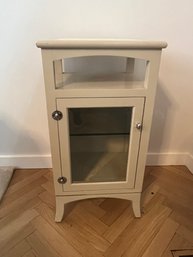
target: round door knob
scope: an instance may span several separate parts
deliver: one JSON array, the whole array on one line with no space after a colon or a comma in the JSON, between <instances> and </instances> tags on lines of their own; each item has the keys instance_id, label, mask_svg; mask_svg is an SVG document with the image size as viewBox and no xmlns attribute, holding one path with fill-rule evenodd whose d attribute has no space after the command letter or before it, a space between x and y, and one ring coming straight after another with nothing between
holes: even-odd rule
<instances>
[{"instance_id":1,"label":"round door knob","mask_svg":"<svg viewBox=\"0 0 193 257\"><path fill-rule=\"evenodd\" d=\"M67 182L67 178L65 177L59 177L58 179L58 183L63 184L65 184Z\"/></svg>"},{"instance_id":2,"label":"round door knob","mask_svg":"<svg viewBox=\"0 0 193 257\"><path fill-rule=\"evenodd\" d=\"M136 128L139 130L141 130L143 126L142 127L142 123L138 122L137 124L136 122Z\"/></svg>"},{"instance_id":3,"label":"round door knob","mask_svg":"<svg viewBox=\"0 0 193 257\"><path fill-rule=\"evenodd\" d=\"M57 121L62 119L63 117L63 116L62 112L56 110L56 112L55 110L52 114L52 118L55 120L57 120Z\"/></svg>"}]
</instances>

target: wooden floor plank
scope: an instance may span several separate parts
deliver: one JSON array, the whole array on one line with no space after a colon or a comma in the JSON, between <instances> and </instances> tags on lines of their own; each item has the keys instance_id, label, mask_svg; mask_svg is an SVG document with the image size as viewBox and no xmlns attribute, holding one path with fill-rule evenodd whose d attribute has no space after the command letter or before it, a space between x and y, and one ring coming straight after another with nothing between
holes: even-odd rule
<instances>
[{"instance_id":1,"label":"wooden floor plank","mask_svg":"<svg viewBox=\"0 0 193 257\"><path fill-rule=\"evenodd\" d=\"M172 184L172 191L176 191L174 192L178 193L181 192L182 195L185 192L191 196L193 197L192 182L191 180L186 178L182 176L178 176L174 173L172 172L168 172L168 170L163 167L159 167L151 172L151 174L157 178L159 178L156 180L158 184L166 190L167 190L171 191L170 185L171 186Z\"/></svg>"},{"instance_id":2,"label":"wooden floor plank","mask_svg":"<svg viewBox=\"0 0 193 257\"><path fill-rule=\"evenodd\" d=\"M110 226L123 212L130 204L131 206L131 202L127 200L117 199L107 199L107 200L103 202L99 207L106 209L106 214L99 219L107 225ZM105 208L104 208L105 203L107 203L105 207ZM107 206L109 207L107 208L106 208Z\"/></svg>"},{"instance_id":3,"label":"wooden floor plank","mask_svg":"<svg viewBox=\"0 0 193 257\"><path fill-rule=\"evenodd\" d=\"M83 223L79 218L79 216L73 215L73 213L66 217L65 222L66 223L73 227L75 230L79 231L79 232L85 240L89 241L90 244L98 250L102 252L105 252L108 248L110 245L110 244L104 237L97 233L95 229L93 229L92 225L92 223L90 227L89 220L86 224L84 220Z\"/></svg>"},{"instance_id":4,"label":"wooden floor plank","mask_svg":"<svg viewBox=\"0 0 193 257\"><path fill-rule=\"evenodd\" d=\"M191 244L178 234L176 233L168 246L164 251L162 256L161 257L173 257L175 256L171 253L177 250L189 249L193 249L193 245Z\"/></svg>"},{"instance_id":5,"label":"wooden floor plank","mask_svg":"<svg viewBox=\"0 0 193 257\"><path fill-rule=\"evenodd\" d=\"M37 169L15 169L11 180L9 186L10 187L15 184L23 180L23 179L27 179L28 178L32 175L36 174L38 174L36 173L40 171ZM26 177L26 171L28 175Z\"/></svg>"},{"instance_id":6,"label":"wooden floor plank","mask_svg":"<svg viewBox=\"0 0 193 257\"><path fill-rule=\"evenodd\" d=\"M43 175L48 181L53 182L53 173L51 169L46 169L50 172L47 172L47 173Z\"/></svg>"},{"instance_id":7,"label":"wooden floor plank","mask_svg":"<svg viewBox=\"0 0 193 257\"><path fill-rule=\"evenodd\" d=\"M55 198L54 194L49 193L48 191L45 191L41 193L40 192L39 197L43 203L47 204L49 207L54 208L55 208Z\"/></svg>"},{"instance_id":8,"label":"wooden floor plank","mask_svg":"<svg viewBox=\"0 0 193 257\"><path fill-rule=\"evenodd\" d=\"M190 172L187 167L180 165L182 166L174 165L176 166L170 165L172 166L163 166L165 167L163 168L169 172L171 172L175 175L173 176L177 175L178 177L181 176L184 178L189 179L187 180L193 181L193 176L190 175Z\"/></svg>"},{"instance_id":9,"label":"wooden floor plank","mask_svg":"<svg viewBox=\"0 0 193 257\"><path fill-rule=\"evenodd\" d=\"M49 242L50 246L62 257L67 257L71 256L76 257L81 257L80 253L73 248L55 229L41 217L40 216L38 217L32 221L32 223L41 235L43 237L44 237L47 242Z\"/></svg>"},{"instance_id":10,"label":"wooden floor plank","mask_svg":"<svg viewBox=\"0 0 193 257\"><path fill-rule=\"evenodd\" d=\"M9 205L11 203L12 203L17 200L21 197L22 197L27 194L31 192L30 191L34 190L34 188L36 188L40 186L44 183L45 183L46 179L43 177L41 177L37 179L33 181L31 181L33 182L27 185L22 187L15 192L8 194L6 194L1 204L1 208L2 208Z\"/></svg>"},{"instance_id":11,"label":"wooden floor plank","mask_svg":"<svg viewBox=\"0 0 193 257\"><path fill-rule=\"evenodd\" d=\"M0 244L0 252L3 256L4 255L7 253L14 247L23 240L29 235L34 232L35 228L30 224L32 223L28 223L27 225L20 229L19 230L19 231L13 234L10 234L8 238L2 243L4 244Z\"/></svg>"},{"instance_id":12,"label":"wooden floor plank","mask_svg":"<svg viewBox=\"0 0 193 257\"><path fill-rule=\"evenodd\" d=\"M12 184L9 186L7 191L6 194L7 195L11 194L17 191L18 190L22 189L21 188L26 186L30 184L34 181L40 178L44 175L48 173L48 170L46 169L42 170L36 170L36 172L34 172L34 174L30 176L26 176L24 179L20 180L16 183L12 185ZM13 180L14 182L14 179Z\"/></svg>"},{"instance_id":13,"label":"wooden floor plank","mask_svg":"<svg viewBox=\"0 0 193 257\"><path fill-rule=\"evenodd\" d=\"M53 181L49 181L51 180L47 181L45 182L47 183L43 183L42 186L46 191L53 195L54 195L55 192L54 187ZM46 178L45 175L44 178Z\"/></svg>"},{"instance_id":14,"label":"wooden floor plank","mask_svg":"<svg viewBox=\"0 0 193 257\"><path fill-rule=\"evenodd\" d=\"M103 198L93 198L95 199L90 199L92 202L93 203L96 205L101 205L103 201L104 203L105 199Z\"/></svg>"},{"instance_id":15,"label":"wooden floor plank","mask_svg":"<svg viewBox=\"0 0 193 257\"><path fill-rule=\"evenodd\" d=\"M9 251L5 254L7 255L2 255L2 257L19 257L25 255L25 253L27 253L30 249L31 248L29 244L25 241L27 240L23 240Z\"/></svg>"},{"instance_id":16,"label":"wooden floor plank","mask_svg":"<svg viewBox=\"0 0 193 257\"><path fill-rule=\"evenodd\" d=\"M192 231L185 227L181 225L177 231L178 234L189 242L193 244L193 231Z\"/></svg>"},{"instance_id":17,"label":"wooden floor plank","mask_svg":"<svg viewBox=\"0 0 193 257\"><path fill-rule=\"evenodd\" d=\"M25 254L22 256L20 257L37 257L37 255L33 252L35 251L31 250L29 251Z\"/></svg>"},{"instance_id":18,"label":"wooden floor plank","mask_svg":"<svg viewBox=\"0 0 193 257\"><path fill-rule=\"evenodd\" d=\"M98 240L97 241L95 236L95 247L93 247L92 242L92 238L93 238L95 234L93 234L93 237L87 237L86 238L85 233L82 229L77 231L75 223L70 223L68 219L67 218L61 223L55 223L54 220L54 211L51 209L46 205L43 204L39 206L38 205L37 209L42 217L68 242L76 249L80 252L82 256L87 257L102 257L101 253L96 250L97 249L103 249L108 247L110 245L105 246L105 240L102 242Z\"/></svg>"},{"instance_id":19,"label":"wooden floor plank","mask_svg":"<svg viewBox=\"0 0 193 257\"><path fill-rule=\"evenodd\" d=\"M169 244L173 237L179 225L179 224L168 218L163 225L158 233L152 241L150 245L146 250L142 257L152 257L156 256L157 257L161 257L165 249Z\"/></svg>"},{"instance_id":20,"label":"wooden floor plank","mask_svg":"<svg viewBox=\"0 0 193 257\"><path fill-rule=\"evenodd\" d=\"M139 219L135 219L131 222L117 239L113 243L106 252L105 256L108 257L131 256L138 256L143 253L147 246L159 230L162 224L171 212L171 210L158 202L153 204L153 207ZM133 254L133 250L135 251Z\"/></svg>"},{"instance_id":21,"label":"wooden floor plank","mask_svg":"<svg viewBox=\"0 0 193 257\"><path fill-rule=\"evenodd\" d=\"M105 232L108 227L107 225L103 223L100 219L96 218L97 217L93 215L89 212L85 212L85 210L81 205L77 205L73 210L72 214L70 215L76 217L73 219L75 219L82 223L82 224L89 225L94 231L100 235L101 235Z\"/></svg>"},{"instance_id":22,"label":"wooden floor plank","mask_svg":"<svg viewBox=\"0 0 193 257\"><path fill-rule=\"evenodd\" d=\"M27 240L24 240L22 241L15 246L4 255L1 255L1 257L20 257L24 255L29 251L31 247L30 246L26 241Z\"/></svg>"},{"instance_id":23,"label":"wooden floor plank","mask_svg":"<svg viewBox=\"0 0 193 257\"><path fill-rule=\"evenodd\" d=\"M41 203L40 199L37 197L34 198L30 200L26 203L25 204L25 205L21 207L23 208L16 208L12 210L12 211L5 216L3 216L0 220L0 230L4 227L6 226L10 226L8 225L22 215L25 211L30 210L37 206Z\"/></svg>"},{"instance_id":24,"label":"wooden floor plank","mask_svg":"<svg viewBox=\"0 0 193 257\"><path fill-rule=\"evenodd\" d=\"M53 175L51 169L16 170L13 176L7 192L0 206L0 256L5 257L13 256L28 257L52 256L57 257L145 257L172 257L183 249L193 249L193 208L192 204L193 194L193 177L186 167L182 166L146 167L142 198L142 218L138 219L134 218L131 204L127 201L119 199L89 199L69 204L71 211L66 213L64 220L60 223L55 223L54 219L55 213L55 201L53 179Z\"/></svg>"},{"instance_id":25,"label":"wooden floor plank","mask_svg":"<svg viewBox=\"0 0 193 257\"><path fill-rule=\"evenodd\" d=\"M150 244L161 228L165 220L169 215L171 211L170 209L162 209L161 211L160 209L158 216L154 218L155 217L152 217L152 221L149 222L149 225L147 222L147 228L144 228L136 238L127 249L123 255L121 256L123 257L127 257L132 256L141 257L144 252Z\"/></svg>"},{"instance_id":26,"label":"wooden floor plank","mask_svg":"<svg viewBox=\"0 0 193 257\"><path fill-rule=\"evenodd\" d=\"M94 202L89 200L82 200L81 202L80 200L80 205L84 208L90 213L95 216L95 217L100 219L100 218L104 216L106 212L98 205L94 204Z\"/></svg>"},{"instance_id":27,"label":"wooden floor plank","mask_svg":"<svg viewBox=\"0 0 193 257\"><path fill-rule=\"evenodd\" d=\"M30 200L32 200L42 192L44 191L44 189L40 187L35 187L35 188L26 194L22 196L13 202L12 202L6 206L0 208L0 219L1 219L10 214L14 211L19 208L21 209L24 208L25 210L25 205L27 205Z\"/></svg>"},{"instance_id":28,"label":"wooden floor plank","mask_svg":"<svg viewBox=\"0 0 193 257\"><path fill-rule=\"evenodd\" d=\"M35 232L28 236L26 239L28 243L34 250L34 253L35 251L37 257L43 257L41 256L52 257L60 257L60 255L52 248L50 246L49 242L47 242L41 234L37 231L35 231Z\"/></svg>"},{"instance_id":29,"label":"wooden floor plank","mask_svg":"<svg viewBox=\"0 0 193 257\"><path fill-rule=\"evenodd\" d=\"M170 206L172 206L173 211L171 215L171 218L175 221L191 230L193 230L193 211L183 207L180 205L176 203L172 203L172 205L170 202Z\"/></svg>"},{"instance_id":30,"label":"wooden floor plank","mask_svg":"<svg viewBox=\"0 0 193 257\"><path fill-rule=\"evenodd\" d=\"M131 206L125 209L125 210L113 224L107 229L103 235L103 237L107 239L109 242L113 243L114 241L133 220L133 214Z\"/></svg>"},{"instance_id":31,"label":"wooden floor plank","mask_svg":"<svg viewBox=\"0 0 193 257\"><path fill-rule=\"evenodd\" d=\"M143 207L149 202L160 189L159 185L156 184L156 183L152 183L154 184L150 184L142 193L142 197L141 199L142 207Z\"/></svg>"},{"instance_id":32,"label":"wooden floor plank","mask_svg":"<svg viewBox=\"0 0 193 257\"><path fill-rule=\"evenodd\" d=\"M26 211L20 216L15 220L10 223L5 227L1 228L0 233L0 246L4 244L9 238L13 236L18 232L22 229L21 228L28 224L29 222L39 215L33 208L32 210L28 210Z\"/></svg>"}]
</instances>

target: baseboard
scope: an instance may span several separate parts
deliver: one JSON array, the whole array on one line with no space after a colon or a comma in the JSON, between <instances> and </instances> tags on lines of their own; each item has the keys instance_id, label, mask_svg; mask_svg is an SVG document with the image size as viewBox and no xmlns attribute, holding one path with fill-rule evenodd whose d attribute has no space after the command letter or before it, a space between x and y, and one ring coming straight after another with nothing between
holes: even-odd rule
<instances>
[{"instance_id":1,"label":"baseboard","mask_svg":"<svg viewBox=\"0 0 193 257\"><path fill-rule=\"evenodd\" d=\"M0 166L12 166L16 168L51 168L52 166L51 155L0 155Z\"/></svg>"},{"instance_id":2,"label":"baseboard","mask_svg":"<svg viewBox=\"0 0 193 257\"><path fill-rule=\"evenodd\" d=\"M186 161L187 155L187 153L148 153L147 158L147 165L180 165L184 165Z\"/></svg>"},{"instance_id":3,"label":"baseboard","mask_svg":"<svg viewBox=\"0 0 193 257\"><path fill-rule=\"evenodd\" d=\"M0 166L13 166L19 168L51 168L52 166L51 155L47 154L49 155L0 155ZM183 165L187 166L191 173L193 173L193 156L189 153L148 153L147 157L147 161L146 164L151 166L154 165Z\"/></svg>"},{"instance_id":4,"label":"baseboard","mask_svg":"<svg viewBox=\"0 0 193 257\"><path fill-rule=\"evenodd\" d=\"M147 156L147 160L146 164L151 166L154 165L183 165L187 166L191 173L193 173L193 157L191 154L187 153L148 153Z\"/></svg>"}]
</instances>

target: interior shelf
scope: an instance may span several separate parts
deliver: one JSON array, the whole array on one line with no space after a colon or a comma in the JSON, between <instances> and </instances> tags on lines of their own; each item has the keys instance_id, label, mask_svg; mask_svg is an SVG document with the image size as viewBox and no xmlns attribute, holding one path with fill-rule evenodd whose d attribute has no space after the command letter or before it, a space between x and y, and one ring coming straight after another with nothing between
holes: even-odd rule
<instances>
[{"instance_id":1,"label":"interior shelf","mask_svg":"<svg viewBox=\"0 0 193 257\"><path fill-rule=\"evenodd\" d=\"M93 136L115 136L128 135L126 136L130 135L129 131L128 133L124 132L126 133L121 132L113 133L104 133L100 132L102 133L93 133L85 134L81 133L83 134L79 133L75 134L70 134L70 136L74 137L78 137L78 136L82 137Z\"/></svg>"},{"instance_id":2,"label":"interior shelf","mask_svg":"<svg viewBox=\"0 0 193 257\"><path fill-rule=\"evenodd\" d=\"M77 88L86 89L113 89L117 88L124 89L143 89L144 87L144 80L138 80L134 77L131 75L126 73L110 74L97 75L93 74L73 73L64 73L59 77L57 78L55 86L56 89L79 89Z\"/></svg>"}]
</instances>

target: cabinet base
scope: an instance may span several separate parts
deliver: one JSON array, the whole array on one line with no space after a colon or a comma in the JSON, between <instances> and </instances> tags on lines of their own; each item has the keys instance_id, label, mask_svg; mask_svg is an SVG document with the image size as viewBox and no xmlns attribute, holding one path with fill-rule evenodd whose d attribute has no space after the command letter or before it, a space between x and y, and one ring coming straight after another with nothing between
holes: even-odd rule
<instances>
[{"instance_id":1,"label":"cabinet base","mask_svg":"<svg viewBox=\"0 0 193 257\"><path fill-rule=\"evenodd\" d=\"M61 222L63 218L66 211L66 204L72 202L85 199L96 198L117 198L122 199L129 200L132 202L132 206L135 217L139 218L140 216L141 218L141 209L140 205L141 193L130 193L126 194L108 194L86 195L60 196L56 196L56 209L55 222Z\"/></svg>"}]
</instances>

